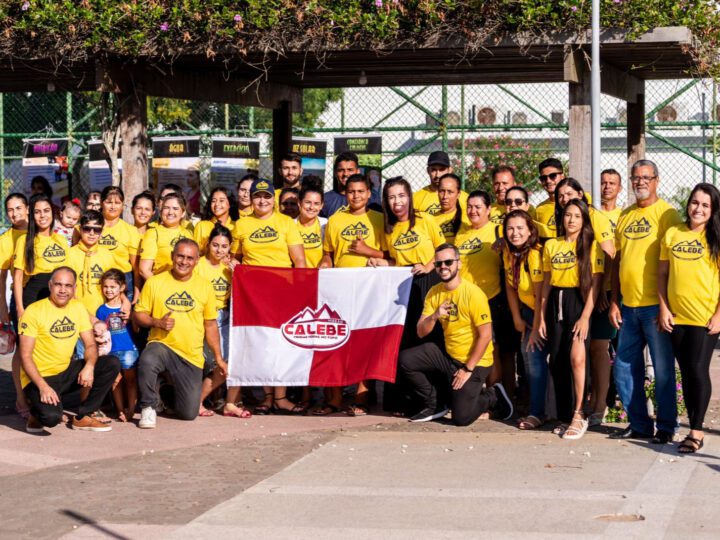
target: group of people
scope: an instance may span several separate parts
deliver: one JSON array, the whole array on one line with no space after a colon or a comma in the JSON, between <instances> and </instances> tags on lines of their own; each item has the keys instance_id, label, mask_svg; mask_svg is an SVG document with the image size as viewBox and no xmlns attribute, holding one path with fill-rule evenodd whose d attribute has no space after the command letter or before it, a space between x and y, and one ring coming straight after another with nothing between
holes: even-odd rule
<instances>
[{"instance_id":1,"label":"group of people","mask_svg":"<svg viewBox=\"0 0 720 540\"><path fill-rule=\"evenodd\" d=\"M238 264L291 268L409 266L413 276L395 383L383 386L383 408L418 423L450 415L455 425L468 425L487 413L505 421L512 417L523 387L529 395L528 413L516 421L521 430L537 429L552 418L559 420L553 431L565 439L580 439L588 428L603 423L611 377L631 423L615 437L672 441L678 429L675 378L675 358L680 368L691 430L679 447L681 452L695 452L703 446L703 420L710 398L709 362L720 331L720 193L710 184L697 184L689 197L684 222L675 208L658 197L659 171L651 160L635 162L630 178L635 204L623 209L616 204L623 184L619 172L608 169L601 174L602 200L594 208L578 180L565 177L561 161L550 157L538 164L539 180L548 198L533 208L527 188L517 184L512 167L497 167L492 173L492 191L464 192L446 152L431 152L427 165L429 184L416 192L402 176L387 180L380 191L360 170L357 156L350 152L336 156L333 189L324 193L320 177L303 176L300 156L290 153L281 160L282 189L252 174L239 181L236 193L222 186L210 190L201 220L190 219L179 187L164 185L157 200L147 191L132 200L133 225L121 219L125 201L121 188L108 186L99 196L99 207L81 209L76 200L56 209L47 193L9 195L4 204L12 227L0 237L1 286L12 270L13 298L0 300L0 318L15 321L20 341L13 363L18 412L27 417L27 431L38 431L62 421L62 395L82 386L74 428L103 431L111 428L100 407L111 392L118 420L129 421L140 411L139 427L154 428L162 406L184 419L213 415L208 399L221 393L222 415L247 418L253 414L367 415L375 390L374 381L359 382L348 407L343 407L343 388L327 388L317 404L310 388L265 387L252 412L243 403L254 397L228 377L229 301L233 267ZM649 349L655 373L656 422L648 415L645 396L645 346Z\"/></svg>"}]
</instances>

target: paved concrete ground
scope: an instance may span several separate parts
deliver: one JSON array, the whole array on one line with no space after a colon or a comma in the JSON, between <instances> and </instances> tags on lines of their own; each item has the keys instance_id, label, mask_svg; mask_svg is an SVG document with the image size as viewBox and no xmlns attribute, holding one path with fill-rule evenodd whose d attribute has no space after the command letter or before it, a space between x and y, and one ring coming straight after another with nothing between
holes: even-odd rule
<instances>
[{"instance_id":1,"label":"paved concrete ground","mask_svg":"<svg viewBox=\"0 0 720 540\"><path fill-rule=\"evenodd\" d=\"M657 448L644 442L619 442L606 438L618 425L605 428L576 442L561 441L546 429L522 433L510 425L484 420L464 429L441 423L413 424L383 416L349 418L342 415L324 418L254 417L248 420L213 417L189 423L161 417L157 430L140 430L131 424L114 424L114 431L105 434L79 433L60 425L45 436L28 436L16 415L0 413L0 538L245 538L409 538L542 538L547 537L720 538L720 524L715 515L720 492L720 401L713 401L707 420L710 430L704 450L695 456L678 456L675 444Z\"/></svg>"}]
</instances>

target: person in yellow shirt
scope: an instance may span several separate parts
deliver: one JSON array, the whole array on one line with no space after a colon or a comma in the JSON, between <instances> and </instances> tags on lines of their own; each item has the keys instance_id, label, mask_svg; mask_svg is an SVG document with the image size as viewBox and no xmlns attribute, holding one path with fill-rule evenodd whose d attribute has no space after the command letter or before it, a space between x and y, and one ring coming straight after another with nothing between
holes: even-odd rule
<instances>
[{"instance_id":1,"label":"person in yellow shirt","mask_svg":"<svg viewBox=\"0 0 720 540\"><path fill-rule=\"evenodd\" d=\"M669 228L682 222L678 212L668 203L657 196L660 177L657 166L651 160L640 160L631 167L631 183L637 203L623 210L617 224L616 235L617 252L612 269L612 292L609 318L614 327L620 329L618 346L613 368L616 389L629 418L630 426L623 431L612 436L616 438L652 438L656 444L666 444L671 441L678 426L675 380L675 361L670 336L658 329L659 301L657 286L661 240ZM648 345L654 369L657 404L655 424L648 414L644 390L645 360L643 351Z\"/></svg>"},{"instance_id":2,"label":"person in yellow shirt","mask_svg":"<svg viewBox=\"0 0 720 540\"><path fill-rule=\"evenodd\" d=\"M536 207L536 220L540 236L542 242L557 235L556 225L555 200L555 192L556 184L565 177L562 163L557 158L547 158L538 165L540 182L548 197Z\"/></svg>"},{"instance_id":3,"label":"person in yellow shirt","mask_svg":"<svg viewBox=\"0 0 720 540\"><path fill-rule=\"evenodd\" d=\"M139 275L142 281L146 281L153 276L169 270L172 265L171 255L175 244L182 238L192 238L192 232L181 225L185 212L186 203L182 195L172 191L160 201L160 223L155 227L148 229L143 238L140 250Z\"/></svg>"},{"instance_id":4,"label":"person in yellow shirt","mask_svg":"<svg viewBox=\"0 0 720 540\"><path fill-rule=\"evenodd\" d=\"M324 195L321 185L304 184L299 195L299 215L296 221L303 243L307 268L317 268L320 264L323 254L323 241L327 223L327 219L319 215L323 207Z\"/></svg>"},{"instance_id":5,"label":"person in yellow shirt","mask_svg":"<svg viewBox=\"0 0 720 540\"><path fill-rule=\"evenodd\" d=\"M443 417L451 408L453 424L460 426L471 425L482 413L493 410L499 419L506 420L513 415L513 406L500 382L489 388L485 388L485 382L493 362L491 315L486 296L480 288L462 279L460 273L461 262L458 247L445 243L436 248L434 264L441 282L431 288L426 297L422 314L417 326L418 335L425 338L439 322L443 331L445 343L444 350L434 343L427 343L402 351L399 357L399 368L412 391L424 407L410 418L410 422L424 422Z\"/></svg>"},{"instance_id":6,"label":"person in yellow shirt","mask_svg":"<svg viewBox=\"0 0 720 540\"><path fill-rule=\"evenodd\" d=\"M213 189L210 193L203 212L202 220L195 225L193 235L201 250L201 255L205 255L208 239L215 226L218 222L231 231L234 229L234 224L239 218L237 203L235 197L228 188L220 186Z\"/></svg>"},{"instance_id":7,"label":"person in yellow shirt","mask_svg":"<svg viewBox=\"0 0 720 540\"><path fill-rule=\"evenodd\" d=\"M227 364L222 355L217 320L217 300L209 281L193 272L199 260L199 248L193 239L182 238L173 246L171 270L152 276L145 284L133 313L133 319L139 326L150 329L148 344L142 353L138 363L138 384L141 413L140 428L149 429L156 427L156 409L159 399L156 384L160 373L167 373L175 389L175 402L173 408L180 419L191 420L196 418L200 410L204 363L203 344L206 340L215 360L215 369L222 374L227 374Z\"/></svg>"},{"instance_id":8,"label":"person in yellow shirt","mask_svg":"<svg viewBox=\"0 0 720 540\"><path fill-rule=\"evenodd\" d=\"M345 190L348 208L339 210L332 215L328 220L323 246L324 255L319 267L323 268L338 267L358 267L367 266L369 258L384 258L387 248L383 231L383 215L367 208L371 193L371 183L362 175L358 174L346 179Z\"/></svg>"},{"instance_id":9,"label":"person in yellow shirt","mask_svg":"<svg viewBox=\"0 0 720 540\"><path fill-rule=\"evenodd\" d=\"M503 261L505 273L507 297L515 329L522 335L521 350L530 389L530 402L529 415L518 420L518 427L525 430L538 428L545 423L545 405L547 390L548 365L547 364L548 350L545 343L539 336L539 328L543 276L542 256L537 228L531 216L523 210L513 210L506 214L503 226L504 241L503 248Z\"/></svg>"},{"instance_id":10,"label":"person in yellow shirt","mask_svg":"<svg viewBox=\"0 0 720 540\"><path fill-rule=\"evenodd\" d=\"M242 177L237 184L237 191L238 213L241 218L252 214L253 211L252 202L250 195L250 189L254 181L258 179L257 175L250 173Z\"/></svg>"},{"instance_id":11,"label":"person in yellow shirt","mask_svg":"<svg viewBox=\"0 0 720 540\"><path fill-rule=\"evenodd\" d=\"M142 239L150 224L155 210L155 199L150 191L145 191L140 193L133 198L131 211L133 216L133 225L140 237Z\"/></svg>"},{"instance_id":12,"label":"person in yellow shirt","mask_svg":"<svg viewBox=\"0 0 720 540\"><path fill-rule=\"evenodd\" d=\"M490 208L490 220L497 225L502 225L506 213L514 209L507 206L506 201L509 190L520 187L526 193L525 202L526 205L528 200L526 189L516 184L515 173L513 167L503 166L499 166L492 170L491 175L493 192L495 196L495 201ZM532 216L535 216L535 208L528 204L528 208L522 208Z\"/></svg>"},{"instance_id":13,"label":"person in yellow shirt","mask_svg":"<svg viewBox=\"0 0 720 540\"><path fill-rule=\"evenodd\" d=\"M490 221L490 195L483 191L474 191L469 196L467 206L467 218L470 224L462 224L452 243L458 247L462 263L461 274L464 279L480 287L488 299L492 315L495 359L489 382L501 381L511 397L515 395L515 358L520 340L520 336L514 329L506 295L503 290L501 278L502 268L502 260L495 246L502 235L501 227Z\"/></svg>"},{"instance_id":14,"label":"person in yellow shirt","mask_svg":"<svg viewBox=\"0 0 720 540\"><path fill-rule=\"evenodd\" d=\"M670 227L662 240L658 271L659 323L663 330L671 335L673 350L681 371L683 394L688 413L690 431L678 448L679 453L695 453L704 446L703 423L711 395L710 363L720 332L720 193L713 185L702 183L695 186L689 197L686 209L687 219L685 223Z\"/></svg>"},{"instance_id":15,"label":"person in yellow shirt","mask_svg":"<svg viewBox=\"0 0 720 540\"><path fill-rule=\"evenodd\" d=\"M431 183L417 191L413 195L413 206L417 211L432 215L436 215L441 212L441 208L438 194L440 178L447 174L453 173L453 171L448 154L442 151L434 151L429 155L427 163L427 172ZM467 193L460 190L459 199L463 214L465 212L467 197Z\"/></svg>"},{"instance_id":16,"label":"person in yellow shirt","mask_svg":"<svg viewBox=\"0 0 720 540\"><path fill-rule=\"evenodd\" d=\"M90 414L99 408L112 387L120 370L119 360L113 356L98 356L89 315L80 302L74 299L76 282L75 272L70 268L62 266L53 270L48 282L49 296L28 306L19 321L19 348L22 359L22 371L21 375L23 391L30 405L31 414L27 420L26 430L31 433L42 433L45 427L54 427L63 419L63 397L79 388L90 389L86 397L82 399L71 425L73 429L102 432L110 431L112 427L93 418ZM85 354L82 360L70 361L78 338L85 344Z\"/></svg>"},{"instance_id":17,"label":"person in yellow shirt","mask_svg":"<svg viewBox=\"0 0 720 540\"><path fill-rule=\"evenodd\" d=\"M440 203L440 211L434 215L434 217L440 228L446 241L452 243L461 225L470 223L464 210L459 198L461 191L461 182L460 178L453 174L449 173L440 178L438 189L438 195Z\"/></svg>"},{"instance_id":18,"label":"person in yellow shirt","mask_svg":"<svg viewBox=\"0 0 720 540\"><path fill-rule=\"evenodd\" d=\"M290 218L276 211L274 201L274 187L269 180L259 178L253 182L250 191L254 214L238 219L233 236L236 246L236 256L242 264L254 266L265 266L283 268L306 268L306 262L303 242L296 223ZM287 398L286 387L264 387L264 401L254 409L255 414L267 415L271 412L278 414L301 414L305 412L305 408L292 402Z\"/></svg>"},{"instance_id":19,"label":"person in yellow shirt","mask_svg":"<svg viewBox=\"0 0 720 540\"><path fill-rule=\"evenodd\" d=\"M544 282L543 283L539 330L540 338L548 340L550 356L550 369L554 382L558 420L568 424L559 426L555 431L565 439L575 440L583 436L587 428L587 423L582 410L585 387L585 368L591 315L600 286L604 263L604 259L595 242L587 205L581 199L571 199L565 207L561 227L563 236L549 240L545 243L543 255Z\"/></svg>"}]
</instances>

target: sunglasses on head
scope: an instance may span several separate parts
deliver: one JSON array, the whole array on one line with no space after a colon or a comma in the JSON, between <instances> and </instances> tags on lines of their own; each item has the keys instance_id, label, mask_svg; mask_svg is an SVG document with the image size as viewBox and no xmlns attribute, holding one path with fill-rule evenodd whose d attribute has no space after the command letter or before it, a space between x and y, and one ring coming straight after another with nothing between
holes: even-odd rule
<instances>
[{"instance_id":1,"label":"sunglasses on head","mask_svg":"<svg viewBox=\"0 0 720 540\"><path fill-rule=\"evenodd\" d=\"M557 177L563 173L556 172L555 172L545 175L540 175L539 177L540 181L544 183L545 182L549 179L553 181L556 180Z\"/></svg>"},{"instance_id":2,"label":"sunglasses on head","mask_svg":"<svg viewBox=\"0 0 720 540\"><path fill-rule=\"evenodd\" d=\"M505 205L508 206L513 205L520 206L526 203L526 201L522 198L516 198L512 199L510 198L506 198L505 201Z\"/></svg>"},{"instance_id":3,"label":"sunglasses on head","mask_svg":"<svg viewBox=\"0 0 720 540\"><path fill-rule=\"evenodd\" d=\"M435 261L434 263L434 267L436 268L440 268L443 266L445 266L449 267L453 265L453 263L457 261L459 259L448 259L446 260Z\"/></svg>"},{"instance_id":4,"label":"sunglasses on head","mask_svg":"<svg viewBox=\"0 0 720 540\"><path fill-rule=\"evenodd\" d=\"M90 233L101 234L103 229L102 227L98 227L88 226L81 226L81 230L86 233Z\"/></svg>"}]
</instances>

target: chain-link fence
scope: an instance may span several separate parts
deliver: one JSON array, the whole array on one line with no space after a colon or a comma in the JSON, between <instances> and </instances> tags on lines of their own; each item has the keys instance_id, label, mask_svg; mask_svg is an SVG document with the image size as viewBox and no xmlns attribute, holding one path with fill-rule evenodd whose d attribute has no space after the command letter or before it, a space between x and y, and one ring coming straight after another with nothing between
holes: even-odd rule
<instances>
[{"instance_id":1,"label":"chain-link fence","mask_svg":"<svg viewBox=\"0 0 720 540\"><path fill-rule=\"evenodd\" d=\"M375 133L382 135L383 177L404 175L416 189L427 183L425 168L427 155L434 150L446 150L469 189L486 183L488 171L495 165L506 164L516 167L520 181L536 189L537 163L550 155L568 160L568 86L564 84L517 84L509 85L486 85L364 88L306 91L306 112L295 117L297 133L328 140L325 182L329 189L332 179L333 136ZM658 163L661 173L660 195L679 204L691 186L700 181L716 182L720 168L717 161L717 91L713 82L703 80L647 81L646 85L647 157ZM83 197L88 190L87 141L100 136L100 94L15 93L0 95L0 172L3 196L12 190L29 191L22 179L22 141L29 138L70 137L70 169L73 174L73 196ZM201 154L207 162L210 150L209 140L212 135L250 136L260 138L261 172L271 174L270 155L273 114L268 110L232 105L150 98L148 104L149 135L202 135ZM626 114L624 101L602 96L602 168L616 168L624 177L626 170Z\"/></svg>"}]
</instances>

